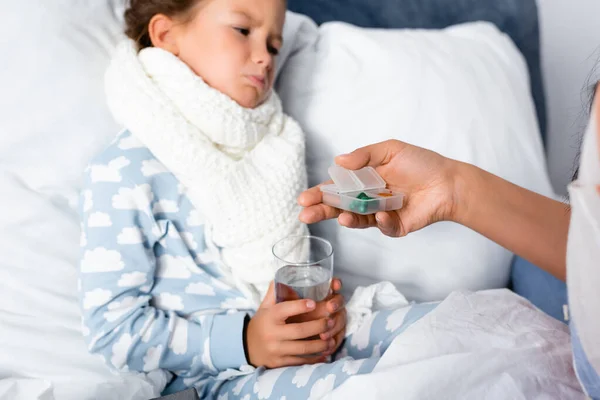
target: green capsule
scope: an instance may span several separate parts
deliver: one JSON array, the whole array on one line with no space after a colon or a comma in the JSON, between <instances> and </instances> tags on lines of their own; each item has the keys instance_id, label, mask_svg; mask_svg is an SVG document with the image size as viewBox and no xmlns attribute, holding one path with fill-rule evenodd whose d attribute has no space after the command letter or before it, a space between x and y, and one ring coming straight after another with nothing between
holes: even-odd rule
<instances>
[{"instance_id":1,"label":"green capsule","mask_svg":"<svg viewBox=\"0 0 600 400\"><path fill-rule=\"evenodd\" d=\"M350 207L351 211L353 211L365 214L367 211L368 207L368 203L367 201L372 199L366 194L367 193L361 192L362 193L358 194L355 201L351 202Z\"/></svg>"}]
</instances>

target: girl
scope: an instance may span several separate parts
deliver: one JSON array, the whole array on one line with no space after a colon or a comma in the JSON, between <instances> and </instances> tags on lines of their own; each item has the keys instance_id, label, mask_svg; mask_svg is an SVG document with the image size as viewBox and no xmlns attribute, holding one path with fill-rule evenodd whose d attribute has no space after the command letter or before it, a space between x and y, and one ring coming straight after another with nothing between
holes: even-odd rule
<instances>
[{"instance_id":1,"label":"girl","mask_svg":"<svg viewBox=\"0 0 600 400\"><path fill-rule=\"evenodd\" d=\"M325 303L301 300L275 304L271 283L275 272L270 245L285 236L307 234L306 226L298 222L299 209L294 199L306 188L303 134L299 126L282 112L280 101L272 90L275 58L281 45L286 3L282 0L132 0L125 16L128 39L119 46L106 76L107 99L114 116L128 128L88 166L82 199L81 301L84 329L90 351L101 355L110 366L123 371L163 371L171 380L167 393L195 386L201 398L218 396L265 398L285 394L288 399L308 397L341 384L349 375L372 371L379 355L406 324L399 324L387 332L385 319L392 310L378 315L354 348L351 340L340 354L351 356L344 361L301 368L292 366L321 363L338 349L344 336L345 312L341 295L334 293ZM426 305L411 309L413 321L433 307ZM338 292L342 285L335 279L331 289ZM327 385L312 385L326 375ZM258 367L279 368L270 374Z\"/></svg>"}]
</instances>

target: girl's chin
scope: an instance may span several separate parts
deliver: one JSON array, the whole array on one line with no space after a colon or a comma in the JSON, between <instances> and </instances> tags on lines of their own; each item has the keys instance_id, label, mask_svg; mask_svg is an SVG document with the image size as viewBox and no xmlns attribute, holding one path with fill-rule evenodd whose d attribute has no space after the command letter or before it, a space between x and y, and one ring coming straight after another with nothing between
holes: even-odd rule
<instances>
[{"instance_id":1,"label":"girl's chin","mask_svg":"<svg viewBox=\"0 0 600 400\"><path fill-rule=\"evenodd\" d=\"M242 93L237 96L230 96L233 100L237 102L241 107L252 109L257 107L264 103L268 97L268 91L265 95L261 90L260 92L253 87L251 92L245 91L245 93Z\"/></svg>"}]
</instances>

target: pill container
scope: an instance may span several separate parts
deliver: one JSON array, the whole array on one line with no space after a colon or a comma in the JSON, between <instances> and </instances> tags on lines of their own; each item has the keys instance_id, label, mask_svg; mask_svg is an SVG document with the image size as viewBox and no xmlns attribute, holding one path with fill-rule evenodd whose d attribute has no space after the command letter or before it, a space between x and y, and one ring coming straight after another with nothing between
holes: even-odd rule
<instances>
[{"instance_id":1,"label":"pill container","mask_svg":"<svg viewBox=\"0 0 600 400\"><path fill-rule=\"evenodd\" d=\"M323 193L323 203L340 209L363 215L373 214L379 211L390 211L399 209L403 206L404 195L401 193L396 193L386 189L386 183L373 167L367 167L355 171L347 170L339 166L335 165L328 169L329 174L335 184L320 186Z\"/></svg>"}]
</instances>

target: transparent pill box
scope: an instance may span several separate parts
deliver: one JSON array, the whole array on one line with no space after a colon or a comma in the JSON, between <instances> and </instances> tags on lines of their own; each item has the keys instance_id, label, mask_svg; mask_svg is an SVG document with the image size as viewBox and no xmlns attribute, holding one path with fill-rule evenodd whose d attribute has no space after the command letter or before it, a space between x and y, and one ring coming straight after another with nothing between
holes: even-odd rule
<instances>
[{"instance_id":1,"label":"transparent pill box","mask_svg":"<svg viewBox=\"0 0 600 400\"><path fill-rule=\"evenodd\" d=\"M373 167L367 167L354 171L347 170L339 166L335 165L329 168L328 172L334 183L334 184L321 186L321 190L323 194L323 203L331 206L340 209L363 215L373 214L379 211L390 211L402 208L404 198L403 194L390 191L386 187L386 183Z\"/></svg>"}]
</instances>

